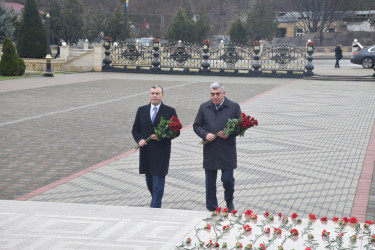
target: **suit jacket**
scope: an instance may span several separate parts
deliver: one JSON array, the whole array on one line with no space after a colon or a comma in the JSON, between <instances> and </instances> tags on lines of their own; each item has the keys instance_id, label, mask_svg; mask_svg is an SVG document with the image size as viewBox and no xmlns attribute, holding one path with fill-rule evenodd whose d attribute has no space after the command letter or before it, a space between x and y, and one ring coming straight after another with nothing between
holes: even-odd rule
<instances>
[{"instance_id":1,"label":"suit jacket","mask_svg":"<svg viewBox=\"0 0 375 250\"><path fill-rule=\"evenodd\" d=\"M194 132L200 137L205 140L208 133L212 133L214 134L224 129L229 118L230 119L239 118L241 115L241 110L238 103L230 101L229 99L225 98L222 106L217 110L211 100L200 105L200 107L193 125ZM233 169L237 168L236 138L237 135L232 134L226 140L219 137L203 146L203 167L206 169Z\"/></svg>"},{"instance_id":2,"label":"suit jacket","mask_svg":"<svg viewBox=\"0 0 375 250\"><path fill-rule=\"evenodd\" d=\"M171 149L171 139L162 139L161 141L151 140L144 147L140 148L139 165L139 174L149 174L153 176L164 176L168 174L169 164ZM134 140L138 143L142 139L146 139L152 134L154 134L154 129L160 122L161 117L167 120L173 116L177 117L175 109L161 103L160 107L156 116L153 123L152 122L150 117L150 113L151 103L149 104L138 108L133 126L132 133Z\"/></svg>"}]
</instances>

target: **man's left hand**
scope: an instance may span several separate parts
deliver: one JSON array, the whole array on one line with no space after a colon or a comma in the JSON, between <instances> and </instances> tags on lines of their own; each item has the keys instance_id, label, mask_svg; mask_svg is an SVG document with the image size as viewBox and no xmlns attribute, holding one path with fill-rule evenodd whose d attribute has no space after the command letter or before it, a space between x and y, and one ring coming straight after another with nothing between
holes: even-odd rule
<instances>
[{"instance_id":1,"label":"man's left hand","mask_svg":"<svg viewBox=\"0 0 375 250\"><path fill-rule=\"evenodd\" d=\"M218 137L219 137L223 139L227 139L229 137L223 132L225 131L220 131L217 133Z\"/></svg>"}]
</instances>

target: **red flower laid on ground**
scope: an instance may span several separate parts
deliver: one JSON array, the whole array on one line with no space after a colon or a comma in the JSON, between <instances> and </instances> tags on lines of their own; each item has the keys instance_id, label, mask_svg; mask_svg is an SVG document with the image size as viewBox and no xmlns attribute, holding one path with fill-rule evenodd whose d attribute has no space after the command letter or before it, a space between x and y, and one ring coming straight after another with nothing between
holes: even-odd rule
<instances>
[{"instance_id":1,"label":"red flower laid on ground","mask_svg":"<svg viewBox=\"0 0 375 250\"><path fill-rule=\"evenodd\" d=\"M312 220L316 220L317 219L315 215L313 214L309 214L309 219Z\"/></svg>"},{"instance_id":2,"label":"red flower laid on ground","mask_svg":"<svg viewBox=\"0 0 375 250\"><path fill-rule=\"evenodd\" d=\"M291 216L292 219L296 219L298 216L298 214L297 213L293 213Z\"/></svg>"},{"instance_id":3,"label":"red flower laid on ground","mask_svg":"<svg viewBox=\"0 0 375 250\"><path fill-rule=\"evenodd\" d=\"M270 228L265 228L264 231L264 233L270 233Z\"/></svg>"},{"instance_id":4,"label":"red flower laid on ground","mask_svg":"<svg viewBox=\"0 0 375 250\"><path fill-rule=\"evenodd\" d=\"M264 250L267 248L265 246L262 242L259 247L259 249Z\"/></svg>"},{"instance_id":5,"label":"red flower laid on ground","mask_svg":"<svg viewBox=\"0 0 375 250\"><path fill-rule=\"evenodd\" d=\"M330 234L330 232L329 232L324 229L322 232L322 236L329 236Z\"/></svg>"},{"instance_id":6,"label":"red flower laid on ground","mask_svg":"<svg viewBox=\"0 0 375 250\"><path fill-rule=\"evenodd\" d=\"M327 217L322 217L320 220L323 222L327 222Z\"/></svg>"},{"instance_id":7,"label":"red flower laid on ground","mask_svg":"<svg viewBox=\"0 0 375 250\"><path fill-rule=\"evenodd\" d=\"M246 224L248 225L243 226L243 229L248 232L249 232L253 229L249 226L251 225Z\"/></svg>"},{"instance_id":8,"label":"red flower laid on ground","mask_svg":"<svg viewBox=\"0 0 375 250\"><path fill-rule=\"evenodd\" d=\"M355 243L357 239L357 236L356 235L352 235L350 238L351 242Z\"/></svg>"},{"instance_id":9,"label":"red flower laid on ground","mask_svg":"<svg viewBox=\"0 0 375 250\"><path fill-rule=\"evenodd\" d=\"M190 237L186 239L186 243L189 244L191 243L191 238Z\"/></svg>"},{"instance_id":10,"label":"red flower laid on ground","mask_svg":"<svg viewBox=\"0 0 375 250\"><path fill-rule=\"evenodd\" d=\"M216 210L217 212L221 212L222 208L221 207L217 207Z\"/></svg>"},{"instance_id":11,"label":"red flower laid on ground","mask_svg":"<svg viewBox=\"0 0 375 250\"><path fill-rule=\"evenodd\" d=\"M269 216L269 212L265 212L264 215L266 217L268 217Z\"/></svg>"},{"instance_id":12,"label":"red flower laid on ground","mask_svg":"<svg viewBox=\"0 0 375 250\"><path fill-rule=\"evenodd\" d=\"M375 242L375 235L371 235L371 242Z\"/></svg>"},{"instance_id":13,"label":"red flower laid on ground","mask_svg":"<svg viewBox=\"0 0 375 250\"><path fill-rule=\"evenodd\" d=\"M210 230L211 229L211 225L209 224L208 224L203 228L206 229Z\"/></svg>"},{"instance_id":14,"label":"red flower laid on ground","mask_svg":"<svg viewBox=\"0 0 375 250\"><path fill-rule=\"evenodd\" d=\"M249 243L249 244L245 246L245 249L248 250L252 250L253 248L252 244Z\"/></svg>"},{"instance_id":15,"label":"red flower laid on ground","mask_svg":"<svg viewBox=\"0 0 375 250\"><path fill-rule=\"evenodd\" d=\"M280 213L277 215L281 218L282 217L282 213Z\"/></svg>"},{"instance_id":16,"label":"red flower laid on ground","mask_svg":"<svg viewBox=\"0 0 375 250\"><path fill-rule=\"evenodd\" d=\"M335 217L331 220L335 222L339 221L339 217Z\"/></svg>"},{"instance_id":17,"label":"red flower laid on ground","mask_svg":"<svg viewBox=\"0 0 375 250\"><path fill-rule=\"evenodd\" d=\"M291 235L295 235L295 236L299 235L299 233L297 229L293 229L290 231Z\"/></svg>"},{"instance_id":18,"label":"red flower laid on ground","mask_svg":"<svg viewBox=\"0 0 375 250\"><path fill-rule=\"evenodd\" d=\"M222 230L224 231L228 231L230 228L230 226L228 225L224 226L223 226Z\"/></svg>"},{"instance_id":19,"label":"red flower laid on ground","mask_svg":"<svg viewBox=\"0 0 375 250\"><path fill-rule=\"evenodd\" d=\"M233 210L231 211L232 215L234 215L239 211L235 210Z\"/></svg>"},{"instance_id":20,"label":"red flower laid on ground","mask_svg":"<svg viewBox=\"0 0 375 250\"><path fill-rule=\"evenodd\" d=\"M244 213L245 215L249 216L254 212L251 210L246 210Z\"/></svg>"},{"instance_id":21,"label":"red flower laid on ground","mask_svg":"<svg viewBox=\"0 0 375 250\"><path fill-rule=\"evenodd\" d=\"M226 213L230 210L228 208L224 208L222 212L225 213Z\"/></svg>"},{"instance_id":22,"label":"red flower laid on ground","mask_svg":"<svg viewBox=\"0 0 375 250\"><path fill-rule=\"evenodd\" d=\"M354 217L353 217L349 219L349 223L356 224L354 223L358 223L358 219Z\"/></svg>"},{"instance_id":23,"label":"red flower laid on ground","mask_svg":"<svg viewBox=\"0 0 375 250\"><path fill-rule=\"evenodd\" d=\"M236 248L242 248L243 247L242 243L238 242L236 244Z\"/></svg>"},{"instance_id":24,"label":"red flower laid on ground","mask_svg":"<svg viewBox=\"0 0 375 250\"><path fill-rule=\"evenodd\" d=\"M279 228L274 228L274 234L281 234L282 232L283 231Z\"/></svg>"},{"instance_id":25,"label":"red flower laid on ground","mask_svg":"<svg viewBox=\"0 0 375 250\"><path fill-rule=\"evenodd\" d=\"M348 221L350 220L346 217L343 217L342 220L343 221L346 223L350 222Z\"/></svg>"}]
</instances>

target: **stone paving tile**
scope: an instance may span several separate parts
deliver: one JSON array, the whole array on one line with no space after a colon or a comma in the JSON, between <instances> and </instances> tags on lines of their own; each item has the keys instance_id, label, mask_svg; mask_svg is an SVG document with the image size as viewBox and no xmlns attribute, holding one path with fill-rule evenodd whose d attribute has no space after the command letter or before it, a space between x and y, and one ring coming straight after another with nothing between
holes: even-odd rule
<instances>
[{"instance_id":1,"label":"stone paving tile","mask_svg":"<svg viewBox=\"0 0 375 250\"><path fill-rule=\"evenodd\" d=\"M237 209L241 211L249 208L258 213L266 212L289 214L296 212L305 218L311 211L319 217L350 216L356 190L373 124L375 119L375 86L369 82L332 82L293 80L287 84L241 105L242 111L259 119L259 126L248 130L244 138L238 138L238 158L239 166L235 173L236 182L235 203ZM101 204L111 204L133 206L148 206L150 198L142 176L138 175L138 154L134 153L35 197L31 200L39 201L70 202ZM181 133L181 136L173 141L170 172L166 180L166 187L163 208L205 210L204 173L202 166L202 151L198 138L190 128ZM224 206L222 186L218 181L218 196L220 205ZM96 194L88 193L87 188Z\"/></svg>"},{"instance_id":2,"label":"stone paving tile","mask_svg":"<svg viewBox=\"0 0 375 250\"><path fill-rule=\"evenodd\" d=\"M70 204L35 202L5 201L0 201L0 249L119 249L173 249L180 244L182 238L203 219L207 217L207 213L200 211L188 211L164 209L158 209L157 213L152 208L143 208L112 206L100 206L89 204ZM12 211L8 210L11 206Z\"/></svg>"}]
</instances>

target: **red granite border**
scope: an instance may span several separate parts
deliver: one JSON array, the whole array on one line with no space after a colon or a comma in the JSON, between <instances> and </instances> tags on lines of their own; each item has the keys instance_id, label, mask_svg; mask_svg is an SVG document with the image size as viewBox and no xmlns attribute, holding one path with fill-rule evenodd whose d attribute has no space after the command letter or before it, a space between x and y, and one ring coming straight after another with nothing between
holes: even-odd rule
<instances>
[{"instance_id":1,"label":"red granite border","mask_svg":"<svg viewBox=\"0 0 375 250\"><path fill-rule=\"evenodd\" d=\"M352 209L351 214L352 217L356 217L361 223L365 222L366 218L366 214L370 192L371 185L374 168L375 158L375 121L372 130L364 161L356 192Z\"/></svg>"}]
</instances>

